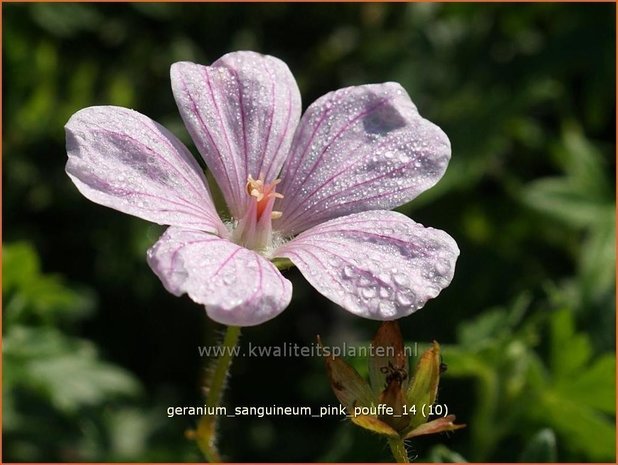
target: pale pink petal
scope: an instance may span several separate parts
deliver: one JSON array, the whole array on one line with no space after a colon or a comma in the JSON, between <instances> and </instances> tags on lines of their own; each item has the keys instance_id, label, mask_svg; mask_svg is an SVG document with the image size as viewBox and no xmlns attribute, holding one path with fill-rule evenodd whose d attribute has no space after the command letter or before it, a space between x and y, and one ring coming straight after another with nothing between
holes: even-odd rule
<instances>
[{"instance_id":1,"label":"pale pink petal","mask_svg":"<svg viewBox=\"0 0 618 465\"><path fill-rule=\"evenodd\" d=\"M288 153L292 138L300 116L301 104L300 94L296 83L286 64L277 58L252 52L234 52L224 56L210 66L204 66L188 62L181 62L171 65L171 76L173 92L182 117L195 143L219 185L234 217L241 218L247 201L246 185L249 174L256 179L263 173L267 182L273 181L278 174Z\"/></svg>"},{"instance_id":2,"label":"pale pink petal","mask_svg":"<svg viewBox=\"0 0 618 465\"><path fill-rule=\"evenodd\" d=\"M459 250L456 243L448 234L440 230L424 227L399 213L390 211L368 211L354 214L329 221L304 232L275 252L274 256L289 258L299 269L305 278L322 294L354 314L376 320L391 320L406 316L423 307L427 300L435 297L451 282Z\"/></svg>"},{"instance_id":3,"label":"pale pink petal","mask_svg":"<svg viewBox=\"0 0 618 465\"><path fill-rule=\"evenodd\" d=\"M222 324L240 326L253 326L274 318L287 307L291 299L292 287L291 283L285 279L273 264L258 254L228 241L202 232L170 227L148 252L148 261L154 272L158 275L166 289L173 294L179 296L185 293L194 301L205 306L207 314L214 320Z\"/></svg>"},{"instance_id":4,"label":"pale pink petal","mask_svg":"<svg viewBox=\"0 0 618 465\"><path fill-rule=\"evenodd\" d=\"M286 233L295 234L327 220L355 212L379 209L389 209L406 203L434 185L444 174L451 154L450 141L439 127L421 117L405 90L396 82L345 88L326 94L311 105L303 116L293 142L290 156L283 167L281 184L278 189L285 197L274 208L283 212L282 218L274 223L275 228Z\"/></svg>"},{"instance_id":5,"label":"pale pink petal","mask_svg":"<svg viewBox=\"0 0 618 465\"><path fill-rule=\"evenodd\" d=\"M187 148L169 131L144 115L129 109L110 106L88 107L74 114L65 126L68 158L66 171L81 193L93 202L160 224L186 227L225 235L225 228L215 210L203 172Z\"/></svg>"}]
</instances>

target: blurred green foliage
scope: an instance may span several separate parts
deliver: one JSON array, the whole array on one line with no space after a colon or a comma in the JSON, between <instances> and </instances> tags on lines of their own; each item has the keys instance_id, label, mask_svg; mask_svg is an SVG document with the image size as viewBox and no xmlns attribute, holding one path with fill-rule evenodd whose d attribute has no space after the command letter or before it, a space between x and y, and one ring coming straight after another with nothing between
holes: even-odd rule
<instances>
[{"instance_id":1,"label":"blurred green foliage","mask_svg":"<svg viewBox=\"0 0 618 465\"><path fill-rule=\"evenodd\" d=\"M403 83L422 114L442 127L452 140L453 158L447 174L437 186L400 210L421 223L444 229L457 239L462 252L453 284L423 310L400 322L407 341L440 341L448 368L438 398L469 427L450 436L420 438L411 444L412 455L426 461L615 461L615 4L105 4L3 4L3 407L4 461L199 461L199 453L182 433L195 424L191 418L166 418L167 405L200 405L202 370L197 345L217 341L218 331L198 306L167 294L145 263L144 254L163 229L90 203L78 194L64 172L64 125L72 113L86 106L108 104L134 108L170 128L193 149L175 108L169 84L169 65L183 59L206 64L232 50L251 48L286 60L299 82L305 106L324 93L342 86L391 80ZM382 461L390 459L382 441L336 418L225 418L221 423L221 449L228 458L239 461ZM236 359L226 398L227 405L322 405L335 403L320 359ZM378 323L354 318L315 293L295 270L288 271L296 289L291 307L273 322L245 330L241 344L312 343L318 333L333 343L364 344L375 331Z\"/></svg>"}]
</instances>

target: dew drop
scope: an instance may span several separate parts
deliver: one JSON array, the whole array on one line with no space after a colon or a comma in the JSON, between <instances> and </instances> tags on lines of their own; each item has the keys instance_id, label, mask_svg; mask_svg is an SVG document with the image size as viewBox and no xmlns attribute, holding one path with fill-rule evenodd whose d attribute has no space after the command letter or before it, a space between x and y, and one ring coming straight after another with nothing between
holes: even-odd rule
<instances>
[{"instance_id":1,"label":"dew drop","mask_svg":"<svg viewBox=\"0 0 618 465\"><path fill-rule=\"evenodd\" d=\"M380 297L386 299L390 298L391 296L391 289L387 287L380 287L379 292Z\"/></svg>"},{"instance_id":2,"label":"dew drop","mask_svg":"<svg viewBox=\"0 0 618 465\"><path fill-rule=\"evenodd\" d=\"M235 275L231 274L228 274L224 275L222 280L225 285L232 285L235 281Z\"/></svg>"},{"instance_id":3,"label":"dew drop","mask_svg":"<svg viewBox=\"0 0 618 465\"><path fill-rule=\"evenodd\" d=\"M343 276L346 278L353 278L355 275L354 269L353 267L349 265L345 265L343 269Z\"/></svg>"},{"instance_id":4,"label":"dew drop","mask_svg":"<svg viewBox=\"0 0 618 465\"><path fill-rule=\"evenodd\" d=\"M402 273L396 273L392 276L396 284L403 287L408 285L409 281L406 275Z\"/></svg>"},{"instance_id":5,"label":"dew drop","mask_svg":"<svg viewBox=\"0 0 618 465\"><path fill-rule=\"evenodd\" d=\"M435 270L437 274L444 276L448 274L450 267L448 262L444 260L438 260L435 264Z\"/></svg>"},{"instance_id":6,"label":"dew drop","mask_svg":"<svg viewBox=\"0 0 618 465\"><path fill-rule=\"evenodd\" d=\"M414 296L412 293L408 292L399 292L396 297L397 302L402 306L407 307L411 306L414 301Z\"/></svg>"},{"instance_id":7,"label":"dew drop","mask_svg":"<svg viewBox=\"0 0 618 465\"><path fill-rule=\"evenodd\" d=\"M390 317L395 315L396 313L396 308L393 302L389 301L381 301L378 307L379 311L383 317Z\"/></svg>"},{"instance_id":8,"label":"dew drop","mask_svg":"<svg viewBox=\"0 0 618 465\"><path fill-rule=\"evenodd\" d=\"M366 299L368 299L372 298L376 295L376 291L375 287L371 286L369 287L365 287L361 289L361 296Z\"/></svg>"}]
</instances>

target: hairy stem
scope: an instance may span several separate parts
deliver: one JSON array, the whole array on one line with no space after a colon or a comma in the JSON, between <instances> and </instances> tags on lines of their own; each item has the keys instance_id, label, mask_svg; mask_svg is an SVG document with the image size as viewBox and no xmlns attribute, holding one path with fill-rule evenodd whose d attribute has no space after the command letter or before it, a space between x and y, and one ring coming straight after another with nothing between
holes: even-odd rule
<instances>
[{"instance_id":1,"label":"hairy stem","mask_svg":"<svg viewBox=\"0 0 618 465\"><path fill-rule=\"evenodd\" d=\"M223 348L221 354L217 359L213 361L213 366L207 381L207 395L205 404L208 410L220 405L225 387L227 377L234 353L234 349L238 341L240 333L240 327L228 326L226 330L222 344ZM221 462L221 457L218 451L216 443L216 428L218 419L216 415L204 415L200 420L195 434L195 438L200 449L209 462Z\"/></svg>"},{"instance_id":2,"label":"hairy stem","mask_svg":"<svg viewBox=\"0 0 618 465\"><path fill-rule=\"evenodd\" d=\"M409 463L409 459L408 456L403 439L399 438L389 438L388 443L392 453L395 459L398 463Z\"/></svg>"}]
</instances>

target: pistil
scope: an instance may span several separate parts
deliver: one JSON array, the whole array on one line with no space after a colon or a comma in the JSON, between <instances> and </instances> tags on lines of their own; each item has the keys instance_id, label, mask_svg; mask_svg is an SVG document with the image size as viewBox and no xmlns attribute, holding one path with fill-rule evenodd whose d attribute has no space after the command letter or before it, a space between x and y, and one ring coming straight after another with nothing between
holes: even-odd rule
<instances>
[{"instance_id":1,"label":"pistil","mask_svg":"<svg viewBox=\"0 0 618 465\"><path fill-rule=\"evenodd\" d=\"M255 250L262 250L266 248L270 242L272 237L272 220L281 217L281 212L272 210L276 199L284 197L281 194L276 192L276 186L281 180L276 180L267 184L262 173L259 178L255 179L251 176L248 177L246 188L248 194L250 198L243 216L238 222L234 231L233 238L235 242L248 248Z\"/></svg>"}]
</instances>

